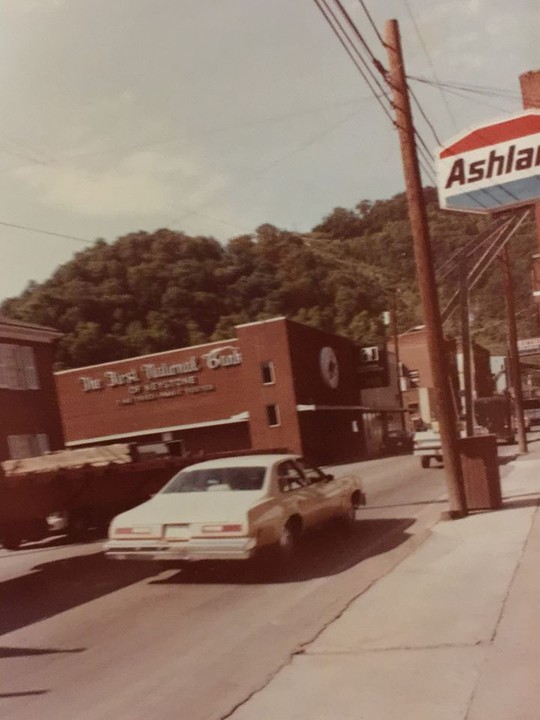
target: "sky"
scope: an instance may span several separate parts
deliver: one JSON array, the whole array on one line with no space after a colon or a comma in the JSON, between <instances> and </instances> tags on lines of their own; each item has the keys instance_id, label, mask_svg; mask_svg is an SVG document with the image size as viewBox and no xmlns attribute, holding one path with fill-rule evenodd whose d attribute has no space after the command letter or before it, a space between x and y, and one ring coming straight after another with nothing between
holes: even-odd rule
<instances>
[{"instance_id":1,"label":"sky","mask_svg":"<svg viewBox=\"0 0 540 720\"><path fill-rule=\"evenodd\" d=\"M336 207L354 208L361 200L385 199L405 190L397 134L375 95L328 26L313 0L0 0L0 256L0 300L20 294L30 281L43 282L60 266L101 237L108 242L131 232L168 228L226 241L266 223L297 232L309 231ZM399 22L407 74L430 82L408 81L423 111L412 105L417 129L429 151L472 126L520 112L519 74L540 68L540 0L342 0L373 54L386 66L386 52L363 7L382 35L388 18ZM431 184L432 167L424 157L424 184Z\"/></svg>"}]
</instances>

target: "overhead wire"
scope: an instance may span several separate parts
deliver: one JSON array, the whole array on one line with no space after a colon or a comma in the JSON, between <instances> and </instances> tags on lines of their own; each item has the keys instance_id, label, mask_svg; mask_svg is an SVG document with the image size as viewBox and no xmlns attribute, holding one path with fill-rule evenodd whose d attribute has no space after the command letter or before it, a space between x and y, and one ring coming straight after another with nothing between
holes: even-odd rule
<instances>
[{"instance_id":1,"label":"overhead wire","mask_svg":"<svg viewBox=\"0 0 540 720\"><path fill-rule=\"evenodd\" d=\"M416 34L419 40L429 64L434 78L438 83L438 79L434 64L429 53L425 42L420 30L417 22L410 5L409 0L405 0L405 4L407 11L415 29ZM441 90L441 96L445 105L447 112L457 133L457 126L456 121L446 97ZM438 144L441 145L441 144L438 140Z\"/></svg>"},{"instance_id":2,"label":"overhead wire","mask_svg":"<svg viewBox=\"0 0 540 720\"><path fill-rule=\"evenodd\" d=\"M389 110L384 104L381 97L374 88L374 84L378 86L381 93L388 101L391 106L391 102L385 89L373 75L371 69L359 51L351 41L335 13L329 5L327 0L314 0L317 7L345 50L349 57L364 79L366 83L392 124L396 124ZM360 67L359 60L364 67ZM368 74L372 78L370 81Z\"/></svg>"},{"instance_id":3,"label":"overhead wire","mask_svg":"<svg viewBox=\"0 0 540 720\"><path fill-rule=\"evenodd\" d=\"M365 2L362 0L358 0L365 13L376 35L383 46L386 47L386 44L371 15L367 8Z\"/></svg>"},{"instance_id":4,"label":"overhead wire","mask_svg":"<svg viewBox=\"0 0 540 720\"><path fill-rule=\"evenodd\" d=\"M95 241L91 241L87 239L71 235L50 231L28 226L12 223L4 221L0 221L0 226L3 226L52 236L76 241L90 245L94 245Z\"/></svg>"},{"instance_id":5,"label":"overhead wire","mask_svg":"<svg viewBox=\"0 0 540 720\"><path fill-rule=\"evenodd\" d=\"M511 217L509 223L504 223L504 227L499 226L495 233L497 236L485 251L473 269L468 275L468 290L473 289L497 257L529 215L531 210L528 208L518 218L516 214ZM444 323L459 305L458 301L460 292L458 289L452 296L444 308L441 313L441 319Z\"/></svg>"},{"instance_id":6,"label":"overhead wire","mask_svg":"<svg viewBox=\"0 0 540 720\"><path fill-rule=\"evenodd\" d=\"M484 86L480 85L438 80L434 81L424 77L412 75L407 75L408 79L417 82L433 86L437 88L449 88L475 94L519 100L521 96L519 92L502 88L498 88L493 86Z\"/></svg>"},{"instance_id":7,"label":"overhead wire","mask_svg":"<svg viewBox=\"0 0 540 720\"><path fill-rule=\"evenodd\" d=\"M511 112L509 109L493 103L468 95L461 91L448 88L444 88L443 92L454 96L463 98L482 106L491 108L507 114Z\"/></svg>"},{"instance_id":8,"label":"overhead wire","mask_svg":"<svg viewBox=\"0 0 540 720\"><path fill-rule=\"evenodd\" d=\"M461 248L458 254L468 257L483 253L475 265L471 277L471 287L475 284L491 263L496 254L509 240L524 221L528 211L516 221L514 217L502 220L495 229L491 228L484 233L485 237L471 239L465 248ZM465 93L464 87L440 82L408 0L405 0L408 11L433 73L435 81L419 80L438 88L452 122L455 127L455 120L447 100L445 93L459 94L460 91ZM418 129L414 127L414 136L419 164L425 174L436 184L432 172L433 154ZM377 60L342 4L340 0L335 0L348 24L378 70L388 83L388 74ZM429 128L439 147L443 145L432 123L413 90L406 79L408 90L425 123ZM351 40L328 6L326 0L314 0L344 47L344 42L322 8L321 1L331 13L342 32L351 44ZM387 47L374 22L363 0L359 1L380 42ZM481 93L504 97L501 93L492 89L482 89L470 87L465 91L470 93ZM445 319L454 310L455 295L445 309ZM442 277L445 277L456 268L451 263L456 260L454 255L448 262L449 268ZM502 188L512 199L516 199L510 191ZM490 191L486 190L486 195L493 201ZM480 199L477 204L482 207L486 207ZM360 55L359 51L355 47L355 54ZM349 55L352 53L346 48ZM395 120L393 124L397 127Z\"/></svg>"},{"instance_id":9,"label":"overhead wire","mask_svg":"<svg viewBox=\"0 0 540 720\"><path fill-rule=\"evenodd\" d=\"M437 184L433 169L433 154L417 127L414 127L414 136L420 168L428 179L435 185ZM340 10L347 23L377 69L388 83L388 74L376 57L340 0L333 0ZM435 82L430 82L433 86L437 86L442 91L444 84L438 78L432 61L409 3L407 2L407 8L435 78ZM435 128L410 85L407 83L409 91L418 110L432 133L435 140L440 147L442 143ZM381 44L386 47L385 43L374 22L364 2L359 1ZM337 25L351 44L351 40L333 11L329 8L327 0L321 0ZM319 0L315 0L319 8L326 18L330 22L328 17L321 6ZM516 199L510 191L504 188L503 189L512 199ZM491 191L486 191L487 196L492 200ZM477 201L480 206L485 207L482 201ZM333 31L337 33L336 28L331 23ZM355 54L360 55L359 51L355 47ZM450 110L450 118L454 120Z\"/></svg>"},{"instance_id":10,"label":"overhead wire","mask_svg":"<svg viewBox=\"0 0 540 720\"><path fill-rule=\"evenodd\" d=\"M507 229L513 218L502 217L495 221L495 227L490 227L476 235L469 240L448 257L441 265L436 268L436 274L439 281L445 280L454 272L459 269L459 261L464 255L470 257L482 245L488 241L500 231Z\"/></svg>"}]
</instances>

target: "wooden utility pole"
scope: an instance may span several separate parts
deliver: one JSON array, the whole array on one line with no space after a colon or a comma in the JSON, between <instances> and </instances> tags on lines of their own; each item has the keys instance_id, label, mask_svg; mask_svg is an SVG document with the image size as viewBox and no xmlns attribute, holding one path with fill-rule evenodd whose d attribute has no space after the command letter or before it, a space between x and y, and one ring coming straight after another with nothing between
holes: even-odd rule
<instances>
[{"instance_id":1,"label":"wooden utility pole","mask_svg":"<svg viewBox=\"0 0 540 720\"><path fill-rule=\"evenodd\" d=\"M395 357L397 376L397 390L398 404L400 411L400 420L402 431L406 429L405 415L404 411L403 396L401 385L401 374L400 363L399 342L397 316L397 289L393 287L392 294L392 300L391 323Z\"/></svg>"},{"instance_id":2,"label":"wooden utility pole","mask_svg":"<svg viewBox=\"0 0 540 720\"><path fill-rule=\"evenodd\" d=\"M517 428L519 451L523 453L528 453L523 406L523 396L520 367L515 316L515 303L513 283L508 246L506 243L499 256L503 275L505 293L507 317L508 347L508 358L510 381L513 391L514 406Z\"/></svg>"},{"instance_id":3,"label":"wooden utility pole","mask_svg":"<svg viewBox=\"0 0 540 720\"><path fill-rule=\"evenodd\" d=\"M473 436L474 432L473 384L472 382L471 341L469 315L469 301L468 272L466 260L460 263L460 295L461 317L462 350L463 364L462 368L463 376L463 392L465 413L466 431L467 438Z\"/></svg>"},{"instance_id":4,"label":"wooden utility pole","mask_svg":"<svg viewBox=\"0 0 540 720\"><path fill-rule=\"evenodd\" d=\"M385 40L390 70L388 79L391 86L402 155L410 221L413 237L417 274L423 309L431 368L434 385L449 499L448 518L465 517L467 510L457 433L457 423L453 406L447 359L434 272L428 226L417 155L414 131L398 25L397 20L391 19L385 24Z\"/></svg>"}]
</instances>

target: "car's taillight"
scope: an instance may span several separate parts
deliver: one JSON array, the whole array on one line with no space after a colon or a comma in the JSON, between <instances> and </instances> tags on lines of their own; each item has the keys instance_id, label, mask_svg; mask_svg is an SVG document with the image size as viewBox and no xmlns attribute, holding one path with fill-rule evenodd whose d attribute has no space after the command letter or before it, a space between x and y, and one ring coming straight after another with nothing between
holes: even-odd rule
<instances>
[{"instance_id":1,"label":"car's taillight","mask_svg":"<svg viewBox=\"0 0 540 720\"><path fill-rule=\"evenodd\" d=\"M113 534L118 535L145 535L150 534L151 530L149 527L119 527L112 530Z\"/></svg>"},{"instance_id":2,"label":"car's taillight","mask_svg":"<svg viewBox=\"0 0 540 720\"><path fill-rule=\"evenodd\" d=\"M211 525L203 525L201 529L203 533L213 533L242 532L242 524L213 524Z\"/></svg>"}]
</instances>

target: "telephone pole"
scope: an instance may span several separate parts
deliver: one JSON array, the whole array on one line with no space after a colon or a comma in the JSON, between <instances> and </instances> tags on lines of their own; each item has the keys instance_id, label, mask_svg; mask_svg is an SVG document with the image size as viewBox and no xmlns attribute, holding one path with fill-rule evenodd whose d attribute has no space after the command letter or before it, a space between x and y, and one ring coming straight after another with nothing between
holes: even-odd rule
<instances>
[{"instance_id":1,"label":"telephone pole","mask_svg":"<svg viewBox=\"0 0 540 720\"><path fill-rule=\"evenodd\" d=\"M515 300L508 245L505 244L499 255L503 277L505 292L508 334L508 358L510 381L512 387L519 448L520 453L527 453L528 450L524 420L522 382L519 361L519 355L517 339L517 331L515 315Z\"/></svg>"},{"instance_id":2,"label":"telephone pole","mask_svg":"<svg viewBox=\"0 0 540 720\"><path fill-rule=\"evenodd\" d=\"M433 264L428 226L417 155L414 131L398 25L397 20L391 19L385 24L385 40L390 70L388 79L391 86L402 155L410 221L413 238L418 280L424 316L430 361L434 384L449 500L448 517L453 519L467 515L467 509L458 443L456 418L451 399L452 395Z\"/></svg>"}]
</instances>

